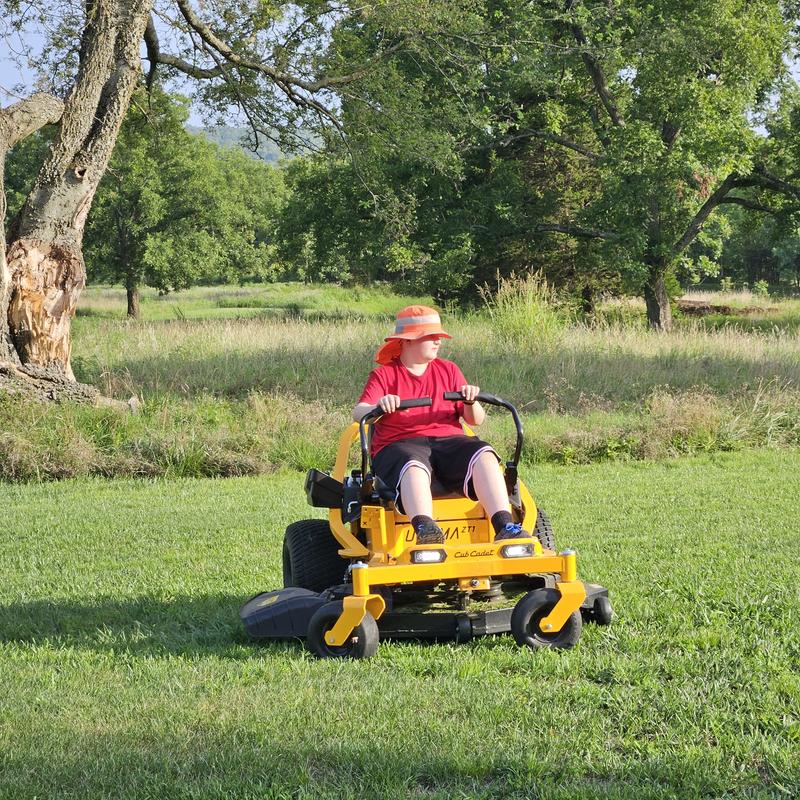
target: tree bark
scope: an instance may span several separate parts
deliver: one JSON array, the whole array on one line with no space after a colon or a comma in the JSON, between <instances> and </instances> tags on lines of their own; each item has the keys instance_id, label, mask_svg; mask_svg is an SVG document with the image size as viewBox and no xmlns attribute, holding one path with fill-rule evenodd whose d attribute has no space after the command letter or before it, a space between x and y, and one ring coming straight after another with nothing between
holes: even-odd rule
<instances>
[{"instance_id":1,"label":"tree bark","mask_svg":"<svg viewBox=\"0 0 800 800\"><path fill-rule=\"evenodd\" d=\"M668 332L672 330L672 313L664 276L664 269L652 270L649 279L644 288L644 294L646 305L648 322L651 328L659 331Z\"/></svg>"},{"instance_id":2,"label":"tree bark","mask_svg":"<svg viewBox=\"0 0 800 800\"><path fill-rule=\"evenodd\" d=\"M140 299L138 286L134 285L129 285L126 287L127 299L127 317L135 319L139 319L140 315Z\"/></svg>"},{"instance_id":3,"label":"tree bark","mask_svg":"<svg viewBox=\"0 0 800 800\"><path fill-rule=\"evenodd\" d=\"M4 220L7 208L4 187L4 173L5 159L8 152L16 143L45 125L57 122L63 112L64 105L57 97L44 93L37 93L0 111L0 221ZM8 322L8 308L10 299L12 275L6 257L6 239L4 229L0 238L0 362L4 361L19 364L19 358L11 337Z\"/></svg>"},{"instance_id":4,"label":"tree bark","mask_svg":"<svg viewBox=\"0 0 800 800\"><path fill-rule=\"evenodd\" d=\"M587 285L584 285L581 290L581 311L585 316L589 316L593 314L595 310L595 294L593 288Z\"/></svg>"},{"instance_id":5,"label":"tree bark","mask_svg":"<svg viewBox=\"0 0 800 800\"><path fill-rule=\"evenodd\" d=\"M22 362L59 370L72 380L70 326L86 277L81 245L85 223L97 186L106 168L141 69L139 48L153 0L98 0L90 5L91 11L82 35L79 68L75 84L65 103L59 131L28 198L11 227L7 259L10 275L9 325L13 342Z\"/></svg>"}]
</instances>

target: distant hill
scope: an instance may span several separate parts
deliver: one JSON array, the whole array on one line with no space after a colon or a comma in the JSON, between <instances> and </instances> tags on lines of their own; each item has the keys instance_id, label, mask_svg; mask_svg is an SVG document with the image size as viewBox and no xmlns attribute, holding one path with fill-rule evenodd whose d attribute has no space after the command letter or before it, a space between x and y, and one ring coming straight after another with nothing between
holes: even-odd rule
<instances>
[{"instance_id":1,"label":"distant hill","mask_svg":"<svg viewBox=\"0 0 800 800\"><path fill-rule=\"evenodd\" d=\"M228 126L221 126L209 129L192 125L186 125L186 130L195 135L202 135L210 141L222 147L240 147L250 156L270 162L276 162L281 158L287 158L273 142L263 140L257 152L253 152L250 148L245 146L243 142L247 129Z\"/></svg>"}]
</instances>

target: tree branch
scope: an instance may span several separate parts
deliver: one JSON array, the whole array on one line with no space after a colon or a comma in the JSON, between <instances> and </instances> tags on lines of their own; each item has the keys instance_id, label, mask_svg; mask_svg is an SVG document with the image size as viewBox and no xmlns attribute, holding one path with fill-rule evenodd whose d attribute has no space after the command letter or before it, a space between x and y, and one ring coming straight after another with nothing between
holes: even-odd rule
<instances>
[{"instance_id":1,"label":"tree branch","mask_svg":"<svg viewBox=\"0 0 800 800\"><path fill-rule=\"evenodd\" d=\"M790 196L800 201L800 187L795 186L769 173L762 168L756 168L753 178L756 182L756 184Z\"/></svg>"},{"instance_id":2,"label":"tree branch","mask_svg":"<svg viewBox=\"0 0 800 800\"><path fill-rule=\"evenodd\" d=\"M751 210L756 211L773 214L777 214L779 212L775 209L748 199L734 196L729 196L720 200L718 204L735 204Z\"/></svg>"},{"instance_id":3,"label":"tree branch","mask_svg":"<svg viewBox=\"0 0 800 800\"><path fill-rule=\"evenodd\" d=\"M727 194L737 183L737 177L736 173L730 173L719 186L708 198L701 208L697 212L682 236L673 246L674 255L679 255L695 238L709 216Z\"/></svg>"},{"instance_id":4,"label":"tree branch","mask_svg":"<svg viewBox=\"0 0 800 800\"><path fill-rule=\"evenodd\" d=\"M209 79L223 76L223 71L219 66L209 69L199 67L188 62L181 58L172 55L159 52L157 58L157 63L172 67L189 76L198 79Z\"/></svg>"},{"instance_id":5,"label":"tree branch","mask_svg":"<svg viewBox=\"0 0 800 800\"><path fill-rule=\"evenodd\" d=\"M601 156L583 145L573 142L567 139L545 131L536 130L522 132L482 147L480 149L498 146L502 148L508 146L514 142L523 139L534 138L538 138L547 140L579 153L595 161L599 160Z\"/></svg>"},{"instance_id":6,"label":"tree branch","mask_svg":"<svg viewBox=\"0 0 800 800\"><path fill-rule=\"evenodd\" d=\"M618 127L625 127L625 122L620 114L609 88L602 68L597 60L588 49L588 40L581 26L572 21L569 26L576 41L581 49L581 56L602 103L614 125Z\"/></svg>"},{"instance_id":7,"label":"tree branch","mask_svg":"<svg viewBox=\"0 0 800 800\"><path fill-rule=\"evenodd\" d=\"M187 22L206 44L218 52L228 61L235 66L263 74L275 82L284 86L292 86L310 93L315 93L325 89L330 89L351 83L365 76L374 65L402 48L406 44L404 39L387 48L349 75L325 76L313 81L309 81L273 68L263 62L254 60L241 56L213 32L211 28L196 15L187 0L177 0L178 7ZM193 77L214 77L217 75L199 75L193 72ZM174 59L172 66L179 67Z\"/></svg>"},{"instance_id":8,"label":"tree branch","mask_svg":"<svg viewBox=\"0 0 800 800\"><path fill-rule=\"evenodd\" d=\"M39 92L4 109L0 109L0 150L9 149L18 142L45 125L58 122L64 112L64 102L49 93Z\"/></svg>"},{"instance_id":9,"label":"tree branch","mask_svg":"<svg viewBox=\"0 0 800 800\"><path fill-rule=\"evenodd\" d=\"M146 79L146 88L148 93L152 90L152 86L155 78L157 67L159 63L160 47L157 33L152 14L149 14L144 34L147 56L150 64Z\"/></svg>"},{"instance_id":10,"label":"tree branch","mask_svg":"<svg viewBox=\"0 0 800 800\"><path fill-rule=\"evenodd\" d=\"M619 234L614 232L590 229L579 226L550 223L535 225L534 231L539 232L551 232L562 233L579 238L596 239L614 240L619 238Z\"/></svg>"}]
</instances>

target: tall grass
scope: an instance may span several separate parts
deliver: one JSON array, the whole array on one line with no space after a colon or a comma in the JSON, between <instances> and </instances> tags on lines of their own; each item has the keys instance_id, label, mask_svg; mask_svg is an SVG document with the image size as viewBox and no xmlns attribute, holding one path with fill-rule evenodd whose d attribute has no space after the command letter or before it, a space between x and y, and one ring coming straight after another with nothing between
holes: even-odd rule
<instances>
[{"instance_id":1,"label":"tall grass","mask_svg":"<svg viewBox=\"0 0 800 800\"><path fill-rule=\"evenodd\" d=\"M552 410L575 412L641 402L653 389L666 386L681 391L704 387L716 394L730 394L774 380L797 386L800 379L800 336L778 330L771 333L748 333L736 329L708 330L700 325L688 325L669 335L612 325L597 328L579 324L562 325L556 341L535 331L522 338L516 328L509 333L484 316L445 317L445 327L454 337L443 344L442 357L455 359L473 382L504 395L531 411ZM131 394L193 396L203 393L242 398L252 391L290 391L302 398L336 404L353 403L373 363L374 352L392 327L387 320L308 320L282 319L171 321L127 325L107 320L79 320L75 332L74 366L80 379L99 386L105 393L122 398Z\"/></svg>"},{"instance_id":2,"label":"tall grass","mask_svg":"<svg viewBox=\"0 0 800 800\"><path fill-rule=\"evenodd\" d=\"M314 321L293 314L245 319L156 319L135 323L110 318L84 317L75 320L73 365L79 379L98 386L106 395L122 398L137 395L143 402L141 414L132 417L101 409L26 407L11 399L0 400L0 476L11 480L79 475L237 475L330 464L340 432L373 364L373 354L391 327L391 316L378 310L369 292L363 305L340 307ZM552 293L540 280L502 285L496 299L484 309L467 315L446 314L443 322L454 338L445 342L442 355L458 362L470 380L513 401L524 414L527 437L523 458L528 463L653 458L755 445L790 446L797 444L800 409L800 335L775 326L768 332L750 332L729 326L715 331L692 320L668 336L614 321L591 326L571 320L568 308L553 304ZM511 449L511 421L495 410L483 431L502 449ZM195 295L223 302L228 294L218 288L195 290ZM414 298L383 297L384 307L395 309Z\"/></svg>"},{"instance_id":3,"label":"tall grass","mask_svg":"<svg viewBox=\"0 0 800 800\"><path fill-rule=\"evenodd\" d=\"M513 276L499 280L496 288L482 287L481 292L484 308L484 315L488 320L494 336L502 340L508 345L525 349L530 341L534 340L540 345L545 343L552 344L560 340L571 317L571 310L540 274L519 277Z\"/></svg>"}]
</instances>

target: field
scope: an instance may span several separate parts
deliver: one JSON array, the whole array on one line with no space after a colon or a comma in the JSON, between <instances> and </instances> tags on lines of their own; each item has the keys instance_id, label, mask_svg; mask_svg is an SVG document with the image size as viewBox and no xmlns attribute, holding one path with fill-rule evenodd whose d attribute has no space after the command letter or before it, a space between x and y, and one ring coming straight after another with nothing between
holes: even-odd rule
<instances>
[{"instance_id":1,"label":"field","mask_svg":"<svg viewBox=\"0 0 800 800\"><path fill-rule=\"evenodd\" d=\"M44 407L0 396L0 563L0 798L565 798L791 798L800 795L800 556L796 526L800 510L800 303L739 297L725 298L725 317L681 318L670 336L647 332L637 302L607 301L590 323L533 281L508 290L484 309L444 317L453 337L444 350L477 382L520 406L527 433L521 475L554 521L558 544L578 549L580 575L608 586L618 615L610 628L588 626L574 651L522 651L506 636L459 645L384 642L370 662L336 663L314 661L298 641L261 646L248 641L238 622L237 609L251 594L280 585L280 539L289 521L319 514L304 504L303 469L330 466L338 437L396 308L413 300L375 291L279 285L236 289L204 288L161 298L146 294L141 322L124 320L124 296L117 288L90 289L75 324L74 367L79 378L118 398L139 397L139 414L67 405ZM508 418L493 411L484 434L507 451L513 438Z\"/></svg>"},{"instance_id":2,"label":"field","mask_svg":"<svg viewBox=\"0 0 800 800\"><path fill-rule=\"evenodd\" d=\"M799 555L796 521L800 512L800 456L795 452L752 452L651 463L540 467L523 475L553 519L560 544L578 547L582 575L608 585L619 617L610 628L587 627L576 649L566 652L523 652L504 636L463 645L384 643L371 662L337 663L315 661L296 643L259 646L247 642L236 620L238 605L252 593L279 584L279 543L285 523L307 515L299 473L227 480L111 481L97 479L5 486L0 597L0 753L0 798L380 798L792 798L800 792Z\"/></svg>"},{"instance_id":3,"label":"field","mask_svg":"<svg viewBox=\"0 0 800 800\"><path fill-rule=\"evenodd\" d=\"M373 353L391 326L391 311L412 300L379 291L282 284L231 289L208 287L163 297L145 296L142 322L127 322L124 317L124 293L118 289L90 289L74 326L73 366L79 379L100 387L108 396L141 399L141 413L133 417L104 409L33 408L0 397L0 478L15 480L88 476L228 476L266 474L282 468L306 469L332 461L336 432L342 428L371 366ZM607 302L591 325L575 317L571 309L547 303L546 290L532 282L508 289L494 304L468 314L450 312L445 320L454 337L442 352L460 363L470 380L513 401L522 410L528 437L522 460L527 464L640 460L755 447L791 447L800 443L800 341L795 324L800 312L797 301L769 301L779 311L733 318L721 327L704 319L679 319L676 332L666 337L643 328L643 309L634 302ZM493 413L486 432L502 449L511 446L512 430L507 418ZM758 320L772 320L769 331L751 327Z\"/></svg>"}]
</instances>

